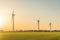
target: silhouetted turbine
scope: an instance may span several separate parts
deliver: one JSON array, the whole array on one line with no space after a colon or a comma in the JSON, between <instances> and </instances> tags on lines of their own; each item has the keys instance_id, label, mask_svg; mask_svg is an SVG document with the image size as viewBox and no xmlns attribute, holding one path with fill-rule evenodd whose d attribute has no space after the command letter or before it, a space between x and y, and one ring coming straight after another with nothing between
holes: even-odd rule
<instances>
[{"instance_id":1,"label":"silhouetted turbine","mask_svg":"<svg viewBox=\"0 0 60 40\"><path fill-rule=\"evenodd\" d=\"M38 31L39 29L39 22L41 21L37 20L38 24Z\"/></svg>"},{"instance_id":2,"label":"silhouetted turbine","mask_svg":"<svg viewBox=\"0 0 60 40\"><path fill-rule=\"evenodd\" d=\"M15 13L14 15L14 11L13 9L12 18L12 27L14 33L14 19Z\"/></svg>"},{"instance_id":3,"label":"silhouetted turbine","mask_svg":"<svg viewBox=\"0 0 60 40\"><path fill-rule=\"evenodd\" d=\"M52 23L50 21L49 25L50 27L50 32L52 28L51 27Z\"/></svg>"}]
</instances>

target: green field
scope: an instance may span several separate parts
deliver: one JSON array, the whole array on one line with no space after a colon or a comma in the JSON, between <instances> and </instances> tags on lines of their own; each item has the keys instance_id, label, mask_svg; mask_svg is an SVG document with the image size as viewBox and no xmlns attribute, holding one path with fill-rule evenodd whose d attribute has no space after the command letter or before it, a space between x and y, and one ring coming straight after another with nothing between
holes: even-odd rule
<instances>
[{"instance_id":1,"label":"green field","mask_svg":"<svg viewBox=\"0 0 60 40\"><path fill-rule=\"evenodd\" d=\"M0 40L60 40L60 32L3 32L1 33L0 31Z\"/></svg>"}]
</instances>

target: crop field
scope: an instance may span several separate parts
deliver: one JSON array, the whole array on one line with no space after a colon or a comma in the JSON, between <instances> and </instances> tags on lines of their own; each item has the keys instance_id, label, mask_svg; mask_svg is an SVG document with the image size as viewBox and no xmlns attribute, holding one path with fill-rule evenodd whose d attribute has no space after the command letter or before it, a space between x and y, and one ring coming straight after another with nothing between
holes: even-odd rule
<instances>
[{"instance_id":1,"label":"crop field","mask_svg":"<svg viewBox=\"0 0 60 40\"><path fill-rule=\"evenodd\" d=\"M60 40L60 32L0 32L0 40Z\"/></svg>"}]
</instances>

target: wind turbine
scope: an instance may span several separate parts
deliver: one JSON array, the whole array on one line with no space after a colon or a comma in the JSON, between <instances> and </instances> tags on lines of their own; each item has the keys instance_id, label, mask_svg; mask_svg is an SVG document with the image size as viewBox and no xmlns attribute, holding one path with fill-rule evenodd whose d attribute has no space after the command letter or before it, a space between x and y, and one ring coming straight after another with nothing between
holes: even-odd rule
<instances>
[{"instance_id":1,"label":"wind turbine","mask_svg":"<svg viewBox=\"0 0 60 40\"><path fill-rule=\"evenodd\" d=\"M37 20L38 24L38 31L39 29L40 24L39 26L40 23L39 22L41 21Z\"/></svg>"},{"instance_id":2,"label":"wind turbine","mask_svg":"<svg viewBox=\"0 0 60 40\"><path fill-rule=\"evenodd\" d=\"M12 27L14 33L14 19L15 13L14 15L14 11L13 9L12 16Z\"/></svg>"},{"instance_id":3,"label":"wind turbine","mask_svg":"<svg viewBox=\"0 0 60 40\"><path fill-rule=\"evenodd\" d=\"M51 27L52 23L50 21L49 25L50 27L50 32L52 28Z\"/></svg>"}]
</instances>

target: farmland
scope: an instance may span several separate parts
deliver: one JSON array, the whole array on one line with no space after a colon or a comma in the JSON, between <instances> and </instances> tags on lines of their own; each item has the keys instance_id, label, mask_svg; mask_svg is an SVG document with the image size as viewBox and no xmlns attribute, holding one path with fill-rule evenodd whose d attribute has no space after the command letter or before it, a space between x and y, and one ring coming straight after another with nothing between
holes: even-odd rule
<instances>
[{"instance_id":1,"label":"farmland","mask_svg":"<svg viewBox=\"0 0 60 40\"><path fill-rule=\"evenodd\" d=\"M60 40L60 32L0 32L0 40Z\"/></svg>"}]
</instances>

